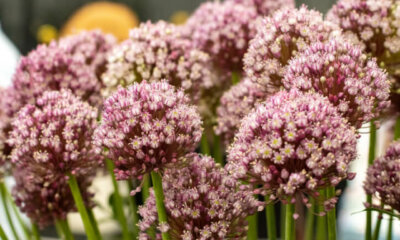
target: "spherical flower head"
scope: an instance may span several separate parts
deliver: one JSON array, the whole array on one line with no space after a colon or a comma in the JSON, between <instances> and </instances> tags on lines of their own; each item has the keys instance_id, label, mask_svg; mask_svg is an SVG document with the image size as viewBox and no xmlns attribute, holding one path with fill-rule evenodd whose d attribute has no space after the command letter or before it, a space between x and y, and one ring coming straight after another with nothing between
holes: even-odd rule
<instances>
[{"instance_id":1,"label":"spherical flower head","mask_svg":"<svg viewBox=\"0 0 400 240\"><path fill-rule=\"evenodd\" d=\"M373 164L368 169L367 173L367 177L364 182L364 188L367 194L371 194L380 200L385 206L400 212L400 177L399 173L400 169L400 141L395 141L390 145L388 149L384 155L376 159Z\"/></svg>"},{"instance_id":2,"label":"spherical flower head","mask_svg":"<svg viewBox=\"0 0 400 240\"><path fill-rule=\"evenodd\" d=\"M268 96L264 90L262 90L263 87L247 78L245 78L236 85L232 86L221 98L219 107L217 109L217 124L218 124L215 128L215 134L222 136L224 142L227 147L232 142L234 135L237 131L240 125L241 120L259 103L265 100Z\"/></svg>"},{"instance_id":3,"label":"spherical flower head","mask_svg":"<svg viewBox=\"0 0 400 240\"><path fill-rule=\"evenodd\" d=\"M19 64L13 77L13 83L14 87L20 96L21 105L30 104L34 104L39 97L46 91L57 91L63 89L69 89L76 95L96 106L101 105L101 83L98 81L94 72L90 67L86 65L83 58L77 58L54 44L47 45L40 45L26 56L21 58Z\"/></svg>"},{"instance_id":4,"label":"spherical flower head","mask_svg":"<svg viewBox=\"0 0 400 240\"><path fill-rule=\"evenodd\" d=\"M338 26L329 22L323 20L322 14L314 10L310 10L303 6L298 9L284 9L277 11L270 17L264 18L258 29L257 34L251 42L243 61L244 63L244 69L249 78L253 81L265 86L268 91L276 93L282 85L281 80L284 74L284 69L291 58L304 49L313 42L318 41L326 41L340 33Z\"/></svg>"},{"instance_id":5,"label":"spherical flower head","mask_svg":"<svg viewBox=\"0 0 400 240\"><path fill-rule=\"evenodd\" d=\"M36 176L31 172L27 171L27 169L17 168L14 172L14 178L16 182L12 192L16 205L20 208L21 212L25 213L31 220L42 228L53 224L57 220L65 220L69 212L76 212L76 206L66 178L63 176L58 176L54 179L46 176L42 178ZM89 208L92 205L91 200L92 194L87 191L90 184L90 179L86 176L77 178L79 188L83 199L85 203Z\"/></svg>"},{"instance_id":6,"label":"spherical flower head","mask_svg":"<svg viewBox=\"0 0 400 240\"><path fill-rule=\"evenodd\" d=\"M380 116L380 114L390 106L389 96L390 92L390 82L385 72L377 66L375 59L368 59L361 49L347 42L332 40L330 42L322 43L315 43L295 58L291 60L287 68L286 74L282 82L286 89L291 89L295 88L304 91L314 91L326 96L333 105L337 106L340 113L356 128L360 128L362 124Z\"/></svg>"},{"instance_id":7,"label":"spherical flower head","mask_svg":"<svg viewBox=\"0 0 400 240\"><path fill-rule=\"evenodd\" d=\"M53 44L56 44L67 52L73 55L74 58L78 58L80 62L81 61L85 62L86 65L91 66L96 75L101 82L100 77L104 73L105 69L106 61L108 52L117 44L117 40L113 35L104 33L100 30L94 30L86 31L86 30L78 33L78 34L65 37L60 39L57 44L55 41Z\"/></svg>"},{"instance_id":8,"label":"spherical flower head","mask_svg":"<svg viewBox=\"0 0 400 240\"><path fill-rule=\"evenodd\" d=\"M255 8L236 3L233 1L215 1L201 4L200 6L188 20L186 26L187 35L191 38L195 46L210 54L215 65L224 70L241 72L242 70L242 59L248 47L249 41L254 37L255 33L256 20L258 16Z\"/></svg>"},{"instance_id":9,"label":"spherical flower head","mask_svg":"<svg viewBox=\"0 0 400 240\"><path fill-rule=\"evenodd\" d=\"M353 174L348 173L348 165L356 156L356 136L355 129L349 125L345 119L341 117L334 106L324 97L316 93L303 93L295 90L288 92L279 92L260 105L248 115L243 120L234 142L228 151L228 163L226 167L232 176L238 179L246 180L256 187L260 185L259 193L269 195L274 199L279 199L285 201L289 199L294 200L296 195L306 194L318 198L318 190L327 186L335 186L342 180L353 177Z\"/></svg>"},{"instance_id":10,"label":"spherical flower head","mask_svg":"<svg viewBox=\"0 0 400 240\"><path fill-rule=\"evenodd\" d=\"M97 125L97 119L98 113L97 109L82 101L68 90L62 90L60 91L49 91L44 93L37 101L35 106L29 104L22 108L12 123L12 130L9 137L9 143L13 148L11 155L11 161L21 168L30 168L35 174L35 176L42 176L55 177L59 175L66 176L67 174L82 175L86 175L91 172L102 163L102 157L96 153L91 141L94 130Z\"/></svg>"},{"instance_id":11,"label":"spherical flower head","mask_svg":"<svg viewBox=\"0 0 400 240\"><path fill-rule=\"evenodd\" d=\"M107 97L120 86L126 87L136 82L140 82L144 80L152 82L164 79L168 79L169 83L178 88L183 88L195 102L199 99L203 89L208 89L219 83L212 69L209 56L205 53L193 47L191 42L182 36L181 31L178 27L163 21L160 21L154 24L150 22L143 23L137 28L130 31L130 38L113 49L108 58L107 69L102 78L106 88L103 94Z\"/></svg>"},{"instance_id":12,"label":"spherical flower head","mask_svg":"<svg viewBox=\"0 0 400 240\"><path fill-rule=\"evenodd\" d=\"M293 0L233 0L234 2L242 4L248 6L255 7L259 15L262 15L267 16L284 7L287 8L295 8L295 1Z\"/></svg>"},{"instance_id":13,"label":"spherical flower head","mask_svg":"<svg viewBox=\"0 0 400 240\"><path fill-rule=\"evenodd\" d=\"M105 100L102 121L94 136L94 142L98 147L98 152L105 151L105 153L116 165L115 175L118 180L136 178L140 179L143 175L152 171L160 171L169 166L176 167L180 157L194 150L199 142L202 134L201 119L194 106L189 105L189 100L182 90L177 90L165 81L148 83L144 81L125 88L120 88Z\"/></svg>"},{"instance_id":14,"label":"spherical flower head","mask_svg":"<svg viewBox=\"0 0 400 240\"><path fill-rule=\"evenodd\" d=\"M175 168L166 170L163 179L163 185L165 198L164 203L166 210L169 225L161 226L157 220L157 213L155 199L153 191L144 205L139 208L139 214L144 218L139 222L140 234L140 239L147 239L150 237L146 234L146 230L153 226L157 227L161 232L164 229L169 230L172 239L245 239L247 231L247 224L246 217L253 214L262 209L263 204L254 198L251 190L246 186L240 185L240 183L229 176L226 170L217 165L212 158L195 154L189 154L186 158L187 166L180 168Z\"/></svg>"}]
</instances>

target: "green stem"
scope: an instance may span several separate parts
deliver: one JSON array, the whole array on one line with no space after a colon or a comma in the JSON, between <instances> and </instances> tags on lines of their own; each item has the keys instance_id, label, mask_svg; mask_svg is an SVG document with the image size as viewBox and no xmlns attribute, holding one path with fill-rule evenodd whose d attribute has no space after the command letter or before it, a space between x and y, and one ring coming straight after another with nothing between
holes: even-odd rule
<instances>
[{"instance_id":1,"label":"green stem","mask_svg":"<svg viewBox=\"0 0 400 240\"><path fill-rule=\"evenodd\" d=\"M90 220L88 212L86 208L83 200L81 194L77 181L76 177L74 175L70 174L69 173L69 178L68 183L70 188L77 208L81 216L87 236L89 240L97 240L95 231Z\"/></svg>"},{"instance_id":2,"label":"green stem","mask_svg":"<svg viewBox=\"0 0 400 240\"><path fill-rule=\"evenodd\" d=\"M101 236L100 230L99 230L97 222L92 209L90 208L87 209L87 210L89 218L90 221L92 226L93 226L94 230L95 233L97 238L99 239L103 238Z\"/></svg>"},{"instance_id":3,"label":"green stem","mask_svg":"<svg viewBox=\"0 0 400 240\"><path fill-rule=\"evenodd\" d=\"M392 232L393 224L393 216L390 216L388 229L387 236L387 240L392 240L392 236L393 230Z\"/></svg>"},{"instance_id":4,"label":"green stem","mask_svg":"<svg viewBox=\"0 0 400 240\"><path fill-rule=\"evenodd\" d=\"M14 201L10 193L7 188L5 188L6 194L13 211L14 212L21 227L23 231L26 238L27 239L31 238L30 237L29 230L22 218L20 212L16 206Z\"/></svg>"},{"instance_id":5,"label":"green stem","mask_svg":"<svg viewBox=\"0 0 400 240\"><path fill-rule=\"evenodd\" d=\"M7 188L4 182L0 182L0 190L1 200L3 203L3 205L7 219L7 220L12 231L13 235L15 239L19 239L16 229L14 225L10 211L8 204L7 195Z\"/></svg>"},{"instance_id":6,"label":"green stem","mask_svg":"<svg viewBox=\"0 0 400 240\"><path fill-rule=\"evenodd\" d=\"M248 222L248 226L247 237L248 240L257 240L258 238L258 234L257 230L258 228L257 213L254 213L256 214L250 216L247 218Z\"/></svg>"},{"instance_id":7,"label":"green stem","mask_svg":"<svg viewBox=\"0 0 400 240\"><path fill-rule=\"evenodd\" d=\"M285 240L294 240L295 238L295 233L294 235L295 229L294 219L293 217L295 210L295 206L296 205L288 203L290 204L286 204L285 209L286 209L285 214Z\"/></svg>"},{"instance_id":8,"label":"green stem","mask_svg":"<svg viewBox=\"0 0 400 240\"><path fill-rule=\"evenodd\" d=\"M308 240L313 240L314 230L315 218L315 213L316 209L315 202L314 198L310 198L310 202L311 206L307 211L306 221L305 238L303 239Z\"/></svg>"},{"instance_id":9,"label":"green stem","mask_svg":"<svg viewBox=\"0 0 400 240\"><path fill-rule=\"evenodd\" d=\"M219 165L224 166L223 153L222 149L220 136L214 134L214 148L213 150L215 162L221 164Z\"/></svg>"},{"instance_id":10,"label":"green stem","mask_svg":"<svg viewBox=\"0 0 400 240\"><path fill-rule=\"evenodd\" d=\"M164 204L164 196L162 184L162 179L159 173L152 171L151 174L152 182L155 195L157 212L158 212L158 216L160 227L164 224L168 224L168 221L166 212ZM169 240L171 239L168 231L166 232L162 232L162 239L165 240Z\"/></svg>"},{"instance_id":11,"label":"green stem","mask_svg":"<svg viewBox=\"0 0 400 240\"><path fill-rule=\"evenodd\" d=\"M285 239L285 230L284 232L285 226L285 215L286 217L285 210L286 212L285 207L281 202L280 207L280 224L281 230L280 228L281 234L281 239Z\"/></svg>"},{"instance_id":12,"label":"green stem","mask_svg":"<svg viewBox=\"0 0 400 240\"><path fill-rule=\"evenodd\" d=\"M268 203L266 206L266 214L268 239L271 240L275 240L277 239L276 226L276 219L274 203ZM267 202L269 201L269 197L264 197L266 198L265 201Z\"/></svg>"},{"instance_id":13,"label":"green stem","mask_svg":"<svg viewBox=\"0 0 400 240\"><path fill-rule=\"evenodd\" d=\"M327 212L328 233L328 239L331 240L336 240L336 207L334 207L334 208ZM326 191L327 200L328 199L333 197L336 195L335 192L335 187L328 187Z\"/></svg>"},{"instance_id":14,"label":"green stem","mask_svg":"<svg viewBox=\"0 0 400 240\"><path fill-rule=\"evenodd\" d=\"M59 230L62 235L61 238L65 240L73 240L74 238L69 226L68 222L69 221L60 219L55 221L56 228Z\"/></svg>"},{"instance_id":15,"label":"green stem","mask_svg":"<svg viewBox=\"0 0 400 240\"><path fill-rule=\"evenodd\" d=\"M317 219L317 228L316 239L326 239L327 235L326 236L327 219L326 215L322 216L318 216ZM325 210L323 204L318 204L318 213L324 212ZM319 193L321 194L319 195L323 197L324 200L325 194L325 190L320 190Z\"/></svg>"},{"instance_id":16,"label":"green stem","mask_svg":"<svg viewBox=\"0 0 400 240\"><path fill-rule=\"evenodd\" d=\"M240 74L238 72L234 71L231 76L232 84L235 85L240 82Z\"/></svg>"},{"instance_id":17,"label":"green stem","mask_svg":"<svg viewBox=\"0 0 400 240\"><path fill-rule=\"evenodd\" d=\"M373 240L378 240L379 238L381 224L383 216L382 213L379 213L375 228L373 234Z\"/></svg>"},{"instance_id":18,"label":"green stem","mask_svg":"<svg viewBox=\"0 0 400 240\"><path fill-rule=\"evenodd\" d=\"M206 133L203 133L201 140L200 150L203 155L207 155L210 156L210 150L208 142Z\"/></svg>"},{"instance_id":19,"label":"green stem","mask_svg":"<svg viewBox=\"0 0 400 240\"><path fill-rule=\"evenodd\" d=\"M112 182L114 189L114 206L116 210L118 220L121 226L122 230L122 239L124 240L128 240L131 238L126 218L124 213L122 197L121 198L119 187L115 177L114 170L115 167L113 162L109 159L106 159L106 164L108 171L111 176Z\"/></svg>"},{"instance_id":20,"label":"green stem","mask_svg":"<svg viewBox=\"0 0 400 240\"><path fill-rule=\"evenodd\" d=\"M7 240L8 240L8 238L5 233L1 225L0 226L0 239Z\"/></svg>"},{"instance_id":21,"label":"green stem","mask_svg":"<svg viewBox=\"0 0 400 240\"><path fill-rule=\"evenodd\" d=\"M137 225L139 221L138 211L138 207L136 201L135 196L129 196L129 206L131 210L132 214L133 224L133 235L134 239L137 239L139 231L139 229ZM128 188L130 191L134 190L134 185L133 187L132 181L128 180L127 182L128 184Z\"/></svg>"},{"instance_id":22,"label":"green stem","mask_svg":"<svg viewBox=\"0 0 400 240\"><path fill-rule=\"evenodd\" d=\"M394 139L395 141L399 139L400 135L400 118L399 116L396 120L394 132Z\"/></svg>"},{"instance_id":23,"label":"green stem","mask_svg":"<svg viewBox=\"0 0 400 240\"><path fill-rule=\"evenodd\" d=\"M33 239L35 240L39 240L41 239L40 234L39 228L38 228L37 224L36 224L32 222L32 231Z\"/></svg>"},{"instance_id":24,"label":"green stem","mask_svg":"<svg viewBox=\"0 0 400 240\"><path fill-rule=\"evenodd\" d=\"M376 144L377 140L376 131L376 127L372 120L370 123L370 132L369 151L368 162L368 166L372 165L375 158L376 152ZM366 214L366 226L365 239L367 240L371 240L372 238L372 213L370 209L367 209ZM367 202L370 207L372 204L372 196L368 194L367 197Z\"/></svg>"}]
</instances>

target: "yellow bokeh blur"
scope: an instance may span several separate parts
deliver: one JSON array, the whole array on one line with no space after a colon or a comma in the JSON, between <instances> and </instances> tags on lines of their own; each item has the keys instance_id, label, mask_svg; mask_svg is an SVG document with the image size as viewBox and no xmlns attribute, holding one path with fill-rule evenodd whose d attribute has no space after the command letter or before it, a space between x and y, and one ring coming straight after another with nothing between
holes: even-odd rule
<instances>
[{"instance_id":1,"label":"yellow bokeh blur","mask_svg":"<svg viewBox=\"0 0 400 240\"><path fill-rule=\"evenodd\" d=\"M181 25L185 24L187 20L189 17L189 13L186 11L177 11L172 16L171 15L170 22L175 24L177 25Z\"/></svg>"},{"instance_id":2,"label":"yellow bokeh blur","mask_svg":"<svg viewBox=\"0 0 400 240\"><path fill-rule=\"evenodd\" d=\"M104 32L112 34L120 41L127 39L129 36L129 30L138 26L139 22L137 15L128 7L122 4L109 2L103 1L105 2L96 2L87 4L75 12L65 24L61 32L61 36L71 35L83 30L100 29Z\"/></svg>"},{"instance_id":3,"label":"yellow bokeh blur","mask_svg":"<svg viewBox=\"0 0 400 240\"><path fill-rule=\"evenodd\" d=\"M36 37L38 42L41 43L50 43L50 42L58 37L58 32L57 28L52 25L47 24L43 24L45 25L42 25L38 28Z\"/></svg>"}]
</instances>

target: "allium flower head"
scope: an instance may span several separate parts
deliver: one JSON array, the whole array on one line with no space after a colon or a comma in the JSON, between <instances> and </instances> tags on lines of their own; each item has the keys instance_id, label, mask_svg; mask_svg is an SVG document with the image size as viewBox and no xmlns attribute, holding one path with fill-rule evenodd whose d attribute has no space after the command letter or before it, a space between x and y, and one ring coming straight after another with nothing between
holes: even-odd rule
<instances>
[{"instance_id":1,"label":"allium flower head","mask_svg":"<svg viewBox=\"0 0 400 240\"><path fill-rule=\"evenodd\" d=\"M12 131L9 137L9 143L13 148L11 155L11 160L20 168L28 168L35 173L35 176L48 177L71 174L79 175L86 174L93 171L93 169L101 164L102 159L99 155L95 153L94 148L91 143L92 135L97 125L97 109L82 101L68 90L45 92L37 101L36 106L29 104L22 108L12 123Z\"/></svg>"},{"instance_id":2,"label":"allium flower head","mask_svg":"<svg viewBox=\"0 0 400 240\"><path fill-rule=\"evenodd\" d=\"M220 100L220 105L217 109L217 122L218 124L215 128L215 133L222 136L226 146L228 146L232 141L236 132L240 125L241 120L260 102L266 100L267 96L266 91L262 90L263 87L247 78L245 78L236 85L231 87L228 91L224 93Z\"/></svg>"},{"instance_id":3,"label":"allium flower head","mask_svg":"<svg viewBox=\"0 0 400 240\"><path fill-rule=\"evenodd\" d=\"M76 211L76 206L66 178L63 176L58 176L54 179L46 176L43 178L39 178L25 169L19 168L14 171L14 176L16 183L13 189L12 194L15 200L16 205L20 208L21 212L25 213L32 221L36 223L42 228L47 226L53 224L55 220L62 220L66 219L68 213ZM89 178L86 176L84 177L78 177L77 181L83 198L86 204L90 207L92 194L87 191L90 184Z\"/></svg>"},{"instance_id":4,"label":"allium flower head","mask_svg":"<svg viewBox=\"0 0 400 240\"><path fill-rule=\"evenodd\" d=\"M186 24L186 29L195 46L210 54L217 67L231 71L242 71L242 59L248 47L248 42L254 37L255 33L256 20L258 15L255 8L236 3L233 1L225 1L223 2L216 1L212 2L206 2L201 5L188 20Z\"/></svg>"},{"instance_id":5,"label":"allium flower head","mask_svg":"<svg viewBox=\"0 0 400 240\"><path fill-rule=\"evenodd\" d=\"M182 90L177 90L165 81L148 83L144 81L140 83L135 83L127 89L120 88L104 102L104 107L101 126L95 132L94 140L99 152L106 148L106 155L115 162L116 168L115 172L117 179L121 180L134 178L139 178L153 170L161 170L169 164L177 164L179 158L185 154L194 150L200 140L202 134L201 119L194 106L189 105L189 100Z\"/></svg>"},{"instance_id":6,"label":"allium flower head","mask_svg":"<svg viewBox=\"0 0 400 240\"><path fill-rule=\"evenodd\" d=\"M71 54L80 61L82 60L88 65L92 67L99 79L105 70L106 61L108 53L117 42L116 38L110 34L105 34L100 30L92 30L90 31L82 31L78 34L66 37L60 39L57 45ZM57 42L53 42L54 45Z\"/></svg>"},{"instance_id":7,"label":"allium flower head","mask_svg":"<svg viewBox=\"0 0 400 240\"><path fill-rule=\"evenodd\" d=\"M384 205L389 206L393 209L400 212L400 145L400 141L396 141L391 144L385 154L374 161L373 165L369 167L367 173L367 177L364 182L364 188L367 193L376 196Z\"/></svg>"},{"instance_id":8,"label":"allium flower head","mask_svg":"<svg viewBox=\"0 0 400 240\"><path fill-rule=\"evenodd\" d=\"M194 48L189 40L183 37L178 27L163 21L160 21L154 24L150 22L143 23L137 28L130 31L130 38L113 49L108 58L107 70L103 76L103 82L107 86L103 94L108 96L120 86L127 87L135 82L148 81L159 81L163 79L168 79L170 84L178 88L183 88L191 97L195 101L199 99L202 89L206 89L215 85L217 79L213 72L209 57L206 53Z\"/></svg>"},{"instance_id":9,"label":"allium flower head","mask_svg":"<svg viewBox=\"0 0 400 240\"><path fill-rule=\"evenodd\" d=\"M291 89L296 88L302 91L315 91L328 97L329 101L338 107L339 112L353 125L357 128L360 128L362 124L378 117L390 104L389 98L390 90L390 83L385 72L378 67L375 59L368 59L366 55L360 49L349 43L340 41L333 40L325 43L315 43L295 58L290 61L286 74L282 82L286 89Z\"/></svg>"},{"instance_id":10,"label":"allium flower head","mask_svg":"<svg viewBox=\"0 0 400 240\"><path fill-rule=\"evenodd\" d=\"M313 10L309 10L304 5L299 9L284 9L277 11L270 17L264 18L262 23L259 25L257 34L251 42L243 61L245 71L251 80L265 86L268 91L278 91L281 86L281 79L284 73L284 69L290 59L300 51L305 49L311 43L317 41L325 41L339 34L340 30L336 25L323 20L322 13Z\"/></svg>"},{"instance_id":11,"label":"allium flower head","mask_svg":"<svg viewBox=\"0 0 400 240\"><path fill-rule=\"evenodd\" d=\"M277 10L284 7L287 8L295 8L295 1L293 0L233 0L234 2L242 4L247 6L251 6L256 8L259 15L263 15L267 16L271 14Z\"/></svg>"},{"instance_id":12,"label":"allium flower head","mask_svg":"<svg viewBox=\"0 0 400 240\"><path fill-rule=\"evenodd\" d=\"M261 185L260 193L269 195L282 200L294 199L295 195L304 193L314 196L321 187L336 186L341 180L353 177L353 174L348 173L348 165L356 156L356 136L355 129L348 124L346 120L339 115L335 107L324 97L316 93L302 93L296 90L288 92L282 91L271 97L245 117L231 147L228 151L228 162L227 169L234 178L247 180L255 186Z\"/></svg>"},{"instance_id":13,"label":"allium flower head","mask_svg":"<svg viewBox=\"0 0 400 240\"><path fill-rule=\"evenodd\" d=\"M160 226L157 220L157 214L154 194L152 193L144 205L139 208L139 213L143 218L139 223L139 227L141 231L139 239L150 239L146 232L151 226L155 226L161 231L164 229L169 231L172 239L182 239L186 240L199 239L209 240L214 239L245 239L247 231L247 227L246 216L254 214L257 210L261 210L263 204L254 198L251 190L246 186L240 185L240 183L229 176L226 170L215 164L215 162L212 158L195 154L191 154L186 157L189 163L185 168L174 168L166 170L163 179L164 192L165 196L164 202L168 218L169 225L164 226Z\"/></svg>"},{"instance_id":14,"label":"allium flower head","mask_svg":"<svg viewBox=\"0 0 400 240\"><path fill-rule=\"evenodd\" d=\"M26 56L21 58L19 64L13 77L13 83L14 87L20 96L21 105L30 104L34 104L39 97L46 91L57 91L63 89L69 89L76 95L89 102L93 105L101 105L101 84L97 79L94 73L90 67L86 65L84 59L74 57L63 49L51 44L50 46L40 45Z\"/></svg>"}]
</instances>

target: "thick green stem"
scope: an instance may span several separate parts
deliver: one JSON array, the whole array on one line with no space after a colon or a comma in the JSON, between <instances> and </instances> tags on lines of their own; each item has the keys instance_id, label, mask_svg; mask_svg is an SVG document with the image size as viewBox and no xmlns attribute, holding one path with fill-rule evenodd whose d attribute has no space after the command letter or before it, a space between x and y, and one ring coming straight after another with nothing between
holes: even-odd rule
<instances>
[{"instance_id":1,"label":"thick green stem","mask_svg":"<svg viewBox=\"0 0 400 240\"><path fill-rule=\"evenodd\" d=\"M334 207L334 208L327 212L328 233L328 239L331 240L336 240L336 207ZM336 195L335 192L335 187L329 187L326 189L326 193L327 199L334 197Z\"/></svg>"},{"instance_id":2,"label":"thick green stem","mask_svg":"<svg viewBox=\"0 0 400 240\"><path fill-rule=\"evenodd\" d=\"M36 224L32 222L32 231L33 239L35 240L39 240L41 239L40 234L39 228L38 228L37 224Z\"/></svg>"},{"instance_id":3,"label":"thick green stem","mask_svg":"<svg viewBox=\"0 0 400 240\"><path fill-rule=\"evenodd\" d=\"M98 239L99 239L103 238L100 236L102 236L99 229L95 216L93 212L93 209L89 208L87 210L88 214L91 224L93 227L96 235Z\"/></svg>"},{"instance_id":4,"label":"thick green stem","mask_svg":"<svg viewBox=\"0 0 400 240\"><path fill-rule=\"evenodd\" d=\"M1 225L0 226L0 239L8 240L8 238L5 233Z\"/></svg>"},{"instance_id":5,"label":"thick green stem","mask_svg":"<svg viewBox=\"0 0 400 240\"><path fill-rule=\"evenodd\" d=\"M10 211L8 204L7 193L7 188L4 182L0 182L0 190L1 200L3 204L3 205L7 220L12 231L13 235L15 239L19 239L16 229L14 225Z\"/></svg>"},{"instance_id":6,"label":"thick green stem","mask_svg":"<svg viewBox=\"0 0 400 240\"><path fill-rule=\"evenodd\" d=\"M392 240L393 228L393 216L390 216L387 235L387 240Z\"/></svg>"},{"instance_id":7,"label":"thick green stem","mask_svg":"<svg viewBox=\"0 0 400 240\"><path fill-rule=\"evenodd\" d=\"M303 239L308 240L313 240L314 235L314 231L315 217L316 219L315 213L316 209L315 202L314 198L310 198L310 204L311 204L310 208L308 208L307 212L306 221L305 238Z\"/></svg>"},{"instance_id":8,"label":"thick green stem","mask_svg":"<svg viewBox=\"0 0 400 240\"><path fill-rule=\"evenodd\" d=\"M255 214L248 217L247 216L248 223L247 240L257 240L258 238L258 231L257 233L258 228L257 213L255 213Z\"/></svg>"},{"instance_id":9,"label":"thick green stem","mask_svg":"<svg viewBox=\"0 0 400 240\"><path fill-rule=\"evenodd\" d=\"M63 220L59 219L61 220L56 220L55 223L56 227L62 236L59 236L64 240L72 240L74 239L73 235L71 231L67 220Z\"/></svg>"},{"instance_id":10,"label":"thick green stem","mask_svg":"<svg viewBox=\"0 0 400 240\"><path fill-rule=\"evenodd\" d=\"M131 239L131 238L126 218L125 216L123 207L124 207L118 184L115 177L114 170L114 164L110 159L106 159L106 165L109 173L111 177L114 190L114 205L117 215L117 217L122 229L122 238L123 240L127 240Z\"/></svg>"},{"instance_id":11,"label":"thick green stem","mask_svg":"<svg viewBox=\"0 0 400 240\"><path fill-rule=\"evenodd\" d=\"M164 204L164 196L162 184L162 179L159 173L153 171L152 170L151 175L156 202L156 206L158 214L159 223L162 228L163 224L168 224L168 220L165 207ZM168 231L164 232L162 232L162 239L165 240L169 240L171 239Z\"/></svg>"},{"instance_id":12,"label":"thick green stem","mask_svg":"<svg viewBox=\"0 0 400 240\"><path fill-rule=\"evenodd\" d=\"M288 203L290 204L286 204L285 209L285 240L294 240L295 238L295 230L294 217L293 217L295 210L295 206L296 205Z\"/></svg>"},{"instance_id":13,"label":"thick green stem","mask_svg":"<svg viewBox=\"0 0 400 240\"><path fill-rule=\"evenodd\" d=\"M318 216L317 219L317 226L316 239L326 239L327 235L326 232L327 232L326 227L327 229L327 219L326 215L322 216ZM325 211L323 204L319 203L321 204L318 204L318 213L320 213ZM322 201L325 197L325 190L321 190L319 191L321 198L322 196Z\"/></svg>"},{"instance_id":14,"label":"thick green stem","mask_svg":"<svg viewBox=\"0 0 400 240\"><path fill-rule=\"evenodd\" d=\"M380 212L375 226L375 228L373 234L373 240L378 240L379 238L380 231L382 219L383 218L383 214L381 213Z\"/></svg>"},{"instance_id":15,"label":"thick green stem","mask_svg":"<svg viewBox=\"0 0 400 240\"><path fill-rule=\"evenodd\" d=\"M138 235L139 229L137 225L139 221L138 211L138 207L136 201L135 196L130 196L129 199L129 206L131 210L132 214L133 235L134 239L137 239ZM128 180L128 182L127 180L129 192L130 191L134 190L134 187L132 181Z\"/></svg>"},{"instance_id":16,"label":"thick green stem","mask_svg":"<svg viewBox=\"0 0 400 240\"><path fill-rule=\"evenodd\" d=\"M370 123L370 132L369 151L368 162L368 166L372 165L375 158L376 152L376 144L377 140L376 131L376 127L372 120ZM372 213L370 209L367 209L366 214L366 226L365 239L367 240L371 240L372 238ZM368 194L367 195L367 203L370 207L372 204L372 196Z\"/></svg>"},{"instance_id":17,"label":"thick green stem","mask_svg":"<svg viewBox=\"0 0 400 240\"><path fill-rule=\"evenodd\" d=\"M235 85L240 82L240 74L237 72L232 72L231 79L233 85Z\"/></svg>"},{"instance_id":18,"label":"thick green stem","mask_svg":"<svg viewBox=\"0 0 400 240\"><path fill-rule=\"evenodd\" d=\"M211 154L208 142L206 133L203 133L201 140L200 150L203 155L207 155L210 156Z\"/></svg>"},{"instance_id":19,"label":"thick green stem","mask_svg":"<svg viewBox=\"0 0 400 240\"><path fill-rule=\"evenodd\" d=\"M222 149L220 136L214 134L214 147L213 151L215 162L221 164L219 165L224 166L223 152Z\"/></svg>"},{"instance_id":20,"label":"thick green stem","mask_svg":"<svg viewBox=\"0 0 400 240\"><path fill-rule=\"evenodd\" d=\"M271 240L275 240L277 239L276 226L276 219L274 203L268 203L266 206L266 215L267 227L268 239ZM265 197L265 201L267 202L269 201L269 197Z\"/></svg>"},{"instance_id":21,"label":"thick green stem","mask_svg":"<svg viewBox=\"0 0 400 240\"><path fill-rule=\"evenodd\" d=\"M81 216L87 236L89 240L96 240L98 239L95 232L94 228L92 225L88 212L86 208L83 200L82 197L77 180L75 176L71 174L69 174L69 178L68 183L70 188L77 208Z\"/></svg>"}]
</instances>

